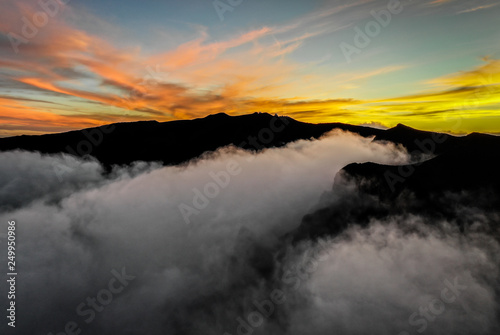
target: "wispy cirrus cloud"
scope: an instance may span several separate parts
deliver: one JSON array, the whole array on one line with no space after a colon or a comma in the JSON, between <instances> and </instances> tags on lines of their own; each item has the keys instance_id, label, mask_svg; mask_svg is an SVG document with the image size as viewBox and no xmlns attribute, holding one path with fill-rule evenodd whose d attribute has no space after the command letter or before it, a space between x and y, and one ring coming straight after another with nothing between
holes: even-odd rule
<instances>
[{"instance_id":1,"label":"wispy cirrus cloud","mask_svg":"<svg viewBox=\"0 0 500 335\"><path fill-rule=\"evenodd\" d=\"M274 25L261 25L233 33L215 34L210 27L197 24L186 25L192 30L175 39L176 31L166 32L176 43L167 49L153 50L144 47L141 42L116 37L120 29L88 12L68 4L48 22L29 43L19 44L19 53L15 54L8 36L10 32L20 32L24 17L29 18L41 10L37 1L8 2L0 16L0 94L3 98L0 124L1 136L17 134L61 131L113 122L153 119L161 121L199 117L214 113L240 114L261 111L288 114L301 120L313 122L341 121L360 124L374 121L388 125L401 122L401 116L408 117L408 123L432 112L448 115L466 96L485 89L465 82L465 77L447 76L428 81L429 91L412 95L401 94L396 90L382 99L361 99L353 93L370 91L388 78L404 78L409 71L417 71L411 62L371 62L367 68L345 68L338 64L334 51L339 37L371 18L371 10L385 10L387 1L363 0L351 2L332 2L308 13ZM326 52L329 56L303 60L304 56L312 52L313 41L329 38L334 38ZM473 105L488 115L497 102L492 95ZM482 71L494 76L498 72L492 60ZM420 4L406 4L404 15L411 15ZM434 1L435 8L454 5L455 1ZM104 31L97 35L97 27Z\"/></svg>"},{"instance_id":2,"label":"wispy cirrus cloud","mask_svg":"<svg viewBox=\"0 0 500 335\"><path fill-rule=\"evenodd\" d=\"M263 90L263 86L257 82L266 79L265 89L277 84L292 67L282 61L272 61L279 55L283 55L294 50L274 44L258 44L258 40L272 33L272 28L264 27L217 42L208 42L208 33L202 29L198 38L184 43L172 50L155 55L146 55L137 48L124 50L101 38L69 25L61 17L55 17L41 34L31 43L23 45L20 54L12 53L10 40L2 38L1 53L7 57L0 65L3 75L11 81L20 83L38 92L76 97L129 111L130 118L155 110L154 116L158 118L158 111L163 112L163 119L175 117L185 118L230 108L241 93L250 94ZM166 69L173 74L169 81L153 78L146 80L148 68ZM18 10L20 15L29 16L36 11L23 2L12 11ZM3 21L2 32L4 36L16 28L17 20ZM227 52L249 44L250 51L232 53L231 57L223 55Z\"/></svg>"}]
</instances>

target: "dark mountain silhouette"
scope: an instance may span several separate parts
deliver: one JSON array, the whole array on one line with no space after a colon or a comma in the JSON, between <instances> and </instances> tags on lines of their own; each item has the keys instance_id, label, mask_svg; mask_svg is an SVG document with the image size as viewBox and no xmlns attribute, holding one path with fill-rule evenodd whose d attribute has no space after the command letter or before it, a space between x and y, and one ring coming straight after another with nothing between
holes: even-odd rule
<instances>
[{"instance_id":1,"label":"dark mountain silhouette","mask_svg":"<svg viewBox=\"0 0 500 335\"><path fill-rule=\"evenodd\" d=\"M293 236L295 240L299 240L337 234L354 224L366 226L374 219L389 221L391 217L416 215L426 217L428 222L438 222L443 219L458 224L462 230L468 229L471 223L471 212L479 216L498 216L500 209L500 137L475 133L461 137L419 131L402 125L399 125L377 136L375 140L390 141L404 145L417 158L425 159L410 165L396 166L382 165L373 163L351 164L343 168L335 178L332 191L323 196L317 210L306 216ZM489 226L490 232L499 238L500 223L493 227ZM356 186L354 191L349 187ZM489 222L499 222L493 219Z\"/></svg>"},{"instance_id":2,"label":"dark mountain silhouette","mask_svg":"<svg viewBox=\"0 0 500 335\"><path fill-rule=\"evenodd\" d=\"M0 151L19 149L47 153L68 153L78 156L92 155L108 168L114 165L129 164L135 161L157 161L167 165L182 163L223 146L234 145L247 150L259 151L264 148L278 147L300 139L316 139L334 129L346 130L367 137L374 137L374 141L387 141L404 146L411 154L415 163L402 166L391 166L369 163L348 165L336 176L332 191L324 196L314 212L306 216L294 234L295 239L314 237L339 233L351 224L367 225L373 219L384 219L397 215L423 214L436 219L454 220L465 229L466 222L457 213L457 209L471 206L486 213L497 213L500 208L500 137L475 133L461 137L417 130L400 124L393 128L384 130L338 123L318 124L303 123L288 117L278 117L265 113L237 116L229 116L223 113L192 120L174 121L161 123L154 121L123 123L71 132L38 136L20 136L0 139ZM354 193L349 187L353 184L357 186Z\"/></svg>"},{"instance_id":3,"label":"dark mountain silhouette","mask_svg":"<svg viewBox=\"0 0 500 335\"><path fill-rule=\"evenodd\" d=\"M320 124L312 124L300 122L287 117L275 117L266 113L255 113L250 115L232 116L222 113L198 119L164 122L149 121L113 124L113 125L55 134L36 136L19 136L0 139L0 151L19 149L44 153L68 153L78 156L90 155L96 158L106 166L129 164L135 161L157 161L167 165L183 163L204 153L231 144L249 150L257 151L264 148L281 146L300 139L318 138L332 129L341 129L357 133L363 136L376 136L382 134L382 130L338 123Z\"/></svg>"}]
</instances>

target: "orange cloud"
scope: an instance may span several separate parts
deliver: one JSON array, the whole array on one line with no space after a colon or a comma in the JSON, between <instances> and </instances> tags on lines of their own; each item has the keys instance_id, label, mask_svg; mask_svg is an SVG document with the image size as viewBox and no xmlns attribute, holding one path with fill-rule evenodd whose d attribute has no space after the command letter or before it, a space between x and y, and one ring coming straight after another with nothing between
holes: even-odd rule
<instances>
[{"instance_id":1,"label":"orange cloud","mask_svg":"<svg viewBox=\"0 0 500 335\"><path fill-rule=\"evenodd\" d=\"M49 132L61 132L76 129L98 126L107 122L100 122L94 118L76 117L69 115L62 115L35 108L31 108L10 99L0 98L0 137L17 135L21 129L23 134L39 134Z\"/></svg>"},{"instance_id":2,"label":"orange cloud","mask_svg":"<svg viewBox=\"0 0 500 335\"><path fill-rule=\"evenodd\" d=\"M365 123L376 120L390 126L407 118L409 123L431 117L434 121L456 116L462 101L468 101L474 96L477 115L492 115L493 107L499 103L496 93L491 94L500 81L499 60L486 59L483 66L471 71L435 79L431 83L433 90L415 95L375 101L330 98L345 90L358 87L367 79L393 72L405 70L406 66L394 65L364 72L333 74L310 71L315 64L295 63L288 59L288 55L302 46L307 39L347 26L342 23L329 24L329 16L350 7L365 4L369 0L363 0L316 13L281 27L265 27L213 43L206 29L199 29L197 37L166 52L150 55L144 55L139 47L122 49L99 37L70 25L63 19L73 11L69 5L62 14L53 18L33 40L21 46L19 54L11 53L0 60L0 72L12 86L39 96L44 96L46 100L65 99L70 107L65 113L37 105L36 101L11 100L3 98L1 106L2 135L15 133L50 132L125 120L157 119L161 121L198 117L220 112L239 114L261 111L286 114L309 122L334 122ZM6 34L19 28L19 16L32 14L36 10L22 2L7 5L7 12L0 13L0 33ZM307 24L314 23L306 35L298 29ZM490 84L481 83L481 77L490 79ZM0 51L11 48L7 43ZM478 95L489 90L489 95ZM292 37L282 35L293 32Z\"/></svg>"}]
</instances>

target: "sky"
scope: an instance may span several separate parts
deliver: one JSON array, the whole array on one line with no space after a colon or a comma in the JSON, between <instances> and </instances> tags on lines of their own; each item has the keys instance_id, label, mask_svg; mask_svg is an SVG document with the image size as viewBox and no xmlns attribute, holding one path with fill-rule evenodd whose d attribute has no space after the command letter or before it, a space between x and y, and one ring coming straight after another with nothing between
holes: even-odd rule
<instances>
[{"instance_id":1,"label":"sky","mask_svg":"<svg viewBox=\"0 0 500 335\"><path fill-rule=\"evenodd\" d=\"M232 115L262 112L289 116L304 122L339 122L390 128L400 123L421 129L462 134L473 132L500 133L500 0L337 0L333 1L315 0L189 0L181 1L159 0L86 0L0 0L0 137L61 132L119 122L190 119L223 112Z\"/></svg>"}]
</instances>

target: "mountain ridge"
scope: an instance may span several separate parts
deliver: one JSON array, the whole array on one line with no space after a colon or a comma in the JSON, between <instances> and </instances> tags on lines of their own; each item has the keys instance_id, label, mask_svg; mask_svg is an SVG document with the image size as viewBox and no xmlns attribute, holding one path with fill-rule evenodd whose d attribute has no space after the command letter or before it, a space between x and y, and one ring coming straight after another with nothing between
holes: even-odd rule
<instances>
[{"instance_id":1,"label":"mountain ridge","mask_svg":"<svg viewBox=\"0 0 500 335\"><path fill-rule=\"evenodd\" d=\"M17 150L36 151L48 154L66 153L81 157L92 156L108 167L129 164L135 161L158 161L166 165L183 163L208 151L213 151L223 146L234 145L247 150L259 151L264 148L278 147L300 139L317 139L333 129L338 129L354 132L364 137L378 136L383 130L367 127L336 123L311 124L298 121L286 116L273 116L267 113L258 113L235 116L221 113L191 120L179 120L160 122L154 120L118 123L54 134L36 135L24 135L5 138L0 138L0 151Z\"/></svg>"}]
</instances>

